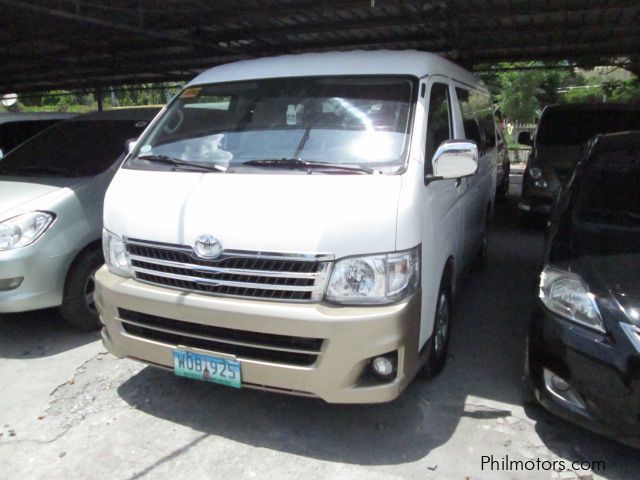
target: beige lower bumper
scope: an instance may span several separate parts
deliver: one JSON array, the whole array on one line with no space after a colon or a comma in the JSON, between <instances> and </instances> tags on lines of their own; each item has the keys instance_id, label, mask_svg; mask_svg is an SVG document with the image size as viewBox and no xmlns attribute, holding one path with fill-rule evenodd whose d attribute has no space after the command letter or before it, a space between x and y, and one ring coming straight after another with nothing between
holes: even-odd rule
<instances>
[{"instance_id":1,"label":"beige lower bumper","mask_svg":"<svg viewBox=\"0 0 640 480\"><path fill-rule=\"evenodd\" d=\"M162 367L172 368L174 345L134 336L125 331L118 315L118 308L169 319L238 330L271 334L324 339L321 351L314 363L308 367L237 357L241 365L243 386L268 389L287 393L317 396L328 402L343 403L373 403L390 401L397 397L414 377L419 363L418 348L420 313L420 291L402 303L386 306L358 307L342 307L323 304L295 304L215 297L178 291L146 284L114 275L104 267L97 272L95 297L102 321L105 325L102 334L104 345L116 357L128 357ZM398 350L398 373L396 379L387 383L379 383L362 377L371 357ZM215 350L208 350L204 353L216 354Z\"/></svg>"}]
</instances>

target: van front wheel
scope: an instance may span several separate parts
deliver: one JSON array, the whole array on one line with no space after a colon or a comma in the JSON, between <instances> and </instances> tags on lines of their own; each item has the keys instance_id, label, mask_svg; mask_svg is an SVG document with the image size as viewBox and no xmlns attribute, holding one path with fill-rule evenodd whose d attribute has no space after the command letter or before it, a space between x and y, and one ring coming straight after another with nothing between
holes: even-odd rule
<instances>
[{"instance_id":1,"label":"van front wheel","mask_svg":"<svg viewBox=\"0 0 640 480\"><path fill-rule=\"evenodd\" d=\"M451 320L451 309L450 296L448 290L445 285L441 285L439 292L433 331L431 338L429 340L427 359L420 372L422 377L427 378L433 378L439 374L444 368L448 354L448 346L450 334Z\"/></svg>"}]
</instances>

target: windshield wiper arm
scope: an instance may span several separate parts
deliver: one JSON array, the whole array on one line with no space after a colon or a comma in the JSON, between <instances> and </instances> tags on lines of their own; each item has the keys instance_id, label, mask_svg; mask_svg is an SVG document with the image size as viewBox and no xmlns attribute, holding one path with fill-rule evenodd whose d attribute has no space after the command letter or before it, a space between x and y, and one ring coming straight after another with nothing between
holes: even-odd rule
<instances>
[{"instance_id":1,"label":"windshield wiper arm","mask_svg":"<svg viewBox=\"0 0 640 480\"><path fill-rule=\"evenodd\" d=\"M159 163L177 167L184 167L198 169L206 171L219 172L225 172L227 168L215 164L207 165L199 163L195 163L164 155L140 155L135 158L138 159L155 163Z\"/></svg>"},{"instance_id":2,"label":"windshield wiper arm","mask_svg":"<svg viewBox=\"0 0 640 480\"><path fill-rule=\"evenodd\" d=\"M269 159L251 160L243 162L242 165L260 166L280 168L289 168L293 169L297 168L316 169L330 169L348 171L356 173L370 174L375 173L373 169L366 167L354 165L345 165L326 162L307 161L295 158L281 158L279 159Z\"/></svg>"}]
</instances>

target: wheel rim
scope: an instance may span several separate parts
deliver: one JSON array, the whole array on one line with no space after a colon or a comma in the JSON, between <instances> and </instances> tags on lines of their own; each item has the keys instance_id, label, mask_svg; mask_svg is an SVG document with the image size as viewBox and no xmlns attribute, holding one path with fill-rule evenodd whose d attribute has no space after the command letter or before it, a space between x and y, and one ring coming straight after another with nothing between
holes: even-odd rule
<instances>
[{"instance_id":1,"label":"wheel rim","mask_svg":"<svg viewBox=\"0 0 640 480\"><path fill-rule=\"evenodd\" d=\"M449 324L450 316L449 307L446 295L442 293L439 299L435 325L434 347L436 356L440 358L444 355L446 348L447 340L449 329Z\"/></svg>"},{"instance_id":2,"label":"wheel rim","mask_svg":"<svg viewBox=\"0 0 640 480\"><path fill-rule=\"evenodd\" d=\"M83 292L85 305L87 309L91 314L96 315L98 314L94 299L95 283L95 274L98 270L96 267L86 279Z\"/></svg>"}]
</instances>

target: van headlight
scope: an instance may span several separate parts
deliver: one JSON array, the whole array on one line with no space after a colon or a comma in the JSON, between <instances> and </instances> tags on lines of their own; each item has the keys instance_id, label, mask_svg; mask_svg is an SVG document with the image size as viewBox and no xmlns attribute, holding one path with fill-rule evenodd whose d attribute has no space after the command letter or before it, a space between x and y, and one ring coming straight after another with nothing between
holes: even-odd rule
<instances>
[{"instance_id":1,"label":"van headlight","mask_svg":"<svg viewBox=\"0 0 640 480\"><path fill-rule=\"evenodd\" d=\"M578 274L546 265L541 275L539 296L544 305L553 312L567 319L601 332L606 332L605 327L593 294L589 290L588 286Z\"/></svg>"},{"instance_id":2,"label":"van headlight","mask_svg":"<svg viewBox=\"0 0 640 480\"><path fill-rule=\"evenodd\" d=\"M103 252L105 260L105 263L110 271L115 274L127 277L131 277L129 262L125 244L123 240L105 229L103 232Z\"/></svg>"},{"instance_id":3,"label":"van headlight","mask_svg":"<svg viewBox=\"0 0 640 480\"><path fill-rule=\"evenodd\" d=\"M53 213L37 211L33 211L6 220L0 223L0 251L16 249L33 244L49 227L55 218Z\"/></svg>"},{"instance_id":4,"label":"van headlight","mask_svg":"<svg viewBox=\"0 0 640 480\"><path fill-rule=\"evenodd\" d=\"M360 304L384 304L396 302L415 292L418 288L420 276L420 260L419 247L402 252L369 256L352 257L337 261L333 269L327 290L326 299L330 302L355 305Z\"/></svg>"}]
</instances>

